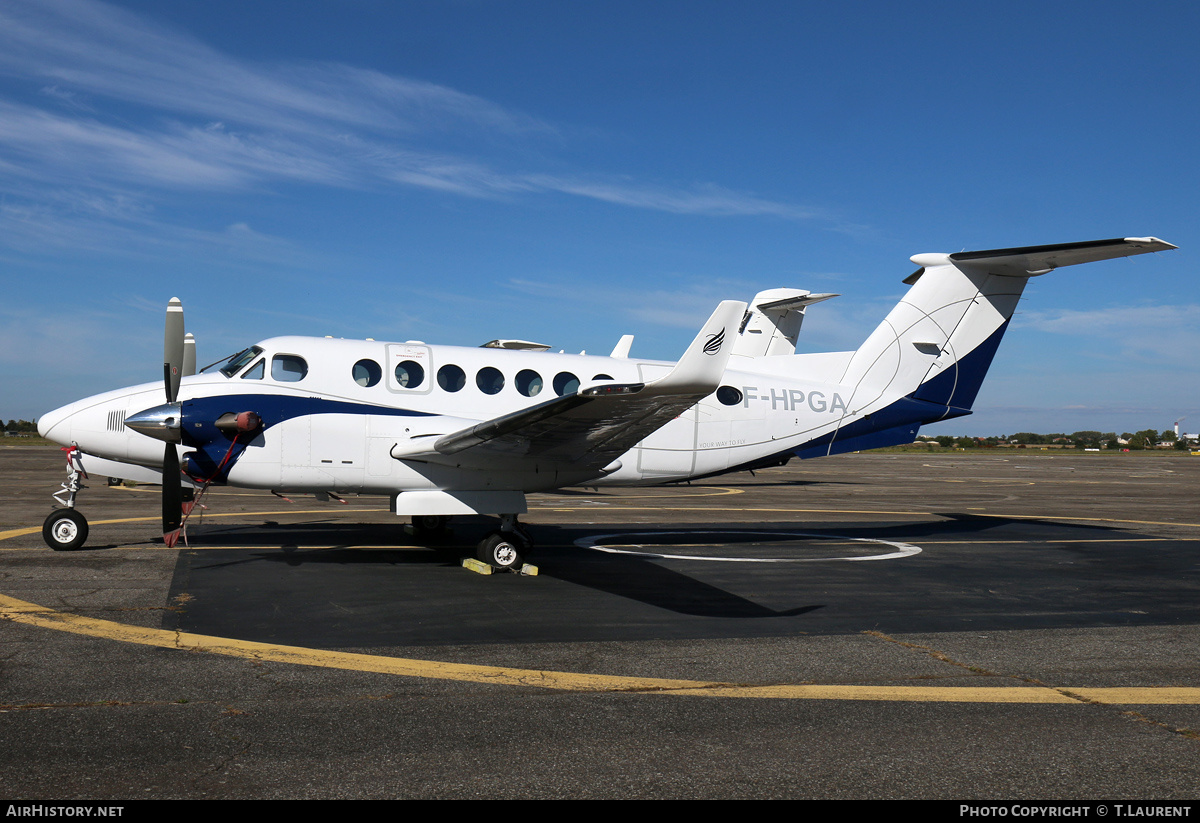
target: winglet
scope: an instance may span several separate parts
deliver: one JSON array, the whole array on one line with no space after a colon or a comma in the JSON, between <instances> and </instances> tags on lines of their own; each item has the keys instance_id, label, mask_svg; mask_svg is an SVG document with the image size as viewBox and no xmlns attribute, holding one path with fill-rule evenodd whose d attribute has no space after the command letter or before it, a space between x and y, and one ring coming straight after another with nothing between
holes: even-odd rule
<instances>
[{"instance_id":1,"label":"winglet","mask_svg":"<svg viewBox=\"0 0 1200 823\"><path fill-rule=\"evenodd\" d=\"M716 389L724 372L737 337L738 326L747 308L747 303L739 301L722 301L702 328L671 372L646 386L657 393L705 395Z\"/></svg>"}]
</instances>

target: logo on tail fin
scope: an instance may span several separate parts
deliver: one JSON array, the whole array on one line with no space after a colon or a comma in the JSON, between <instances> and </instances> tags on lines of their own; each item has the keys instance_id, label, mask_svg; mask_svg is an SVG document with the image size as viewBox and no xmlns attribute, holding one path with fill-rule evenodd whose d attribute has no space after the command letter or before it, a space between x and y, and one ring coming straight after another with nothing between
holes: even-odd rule
<instances>
[{"instance_id":1,"label":"logo on tail fin","mask_svg":"<svg viewBox=\"0 0 1200 823\"><path fill-rule=\"evenodd\" d=\"M710 336L703 347L704 353L708 355L715 355L720 351L725 339L725 328L723 327L719 332Z\"/></svg>"}]
</instances>

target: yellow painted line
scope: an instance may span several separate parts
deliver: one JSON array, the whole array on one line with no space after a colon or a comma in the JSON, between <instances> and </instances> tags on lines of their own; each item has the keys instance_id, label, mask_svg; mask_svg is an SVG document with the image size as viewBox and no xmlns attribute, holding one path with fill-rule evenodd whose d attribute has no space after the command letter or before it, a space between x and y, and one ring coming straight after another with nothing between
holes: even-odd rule
<instances>
[{"instance_id":1,"label":"yellow painted line","mask_svg":"<svg viewBox=\"0 0 1200 823\"><path fill-rule=\"evenodd\" d=\"M296 511L285 509L273 511L220 513L208 512L195 515L195 519L198 524L205 519L246 516L260 516L289 514L296 515L319 514L327 514L331 511L350 513L379 512L379 509L341 509L333 510L326 508L319 510L300 510ZM161 516L123 518L95 521L89 521L89 526L142 522L160 521ZM0 531L0 541L17 537L41 533L42 526Z\"/></svg>"},{"instance_id":2,"label":"yellow painted line","mask_svg":"<svg viewBox=\"0 0 1200 823\"><path fill-rule=\"evenodd\" d=\"M1176 526L1190 528L1200 528L1200 523L1165 521L1152 521L1095 517L1059 516L1032 514L979 513L972 510L970 517L1036 521L1045 520L1080 522L1120 523L1138 525ZM914 518L934 517L947 520L953 519L945 514L933 512L859 510L804 509L798 508L754 508L738 507L737 512L750 514L757 513L848 514L899 516ZM549 509L543 506L543 510L585 512L590 513L620 511L662 511L701 512L710 511L727 513L730 509L719 507L669 507L607 506L602 509L590 508L563 509L559 508Z\"/></svg>"},{"instance_id":3,"label":"yellow painted line","mask_svg":"<svg viewBox=\"0 0 1200 823\"><path fill-rule=\"evenodd\" d=\"M703 689L716 684L693 681L567 673L386 657L310 649L133 626L58 612L48 608L0 595L0 619L88 636L157 647L206 652L248 659L434 679L530 686L572 691L661 691L671 689Z\"/></svg>"},{"instance_id":4,"label":"yellow painted line","mask_svg":"<svg viewBox=\"0 0 1200 823\"><path fill-rule=\"evenodd\" d=\"M677 488L682 493L674 494L637 494L635 499L659 499L685 496L694 497L728 496L745 493L745 489L732 487L680 486L674 486L670 488ZM615 494L611 492L595 492L593 496L600 498L609 496L624 499L629 499L624 496Z\"/></svg>"},{"instance_id":5,"label":"yellow painted line","mask_svg":"<svg viewBox=\"0 0 1200 823\"><path fill-rule=\"evenodd\" d=\"M831 700L985 703L1062 704L1079 704L1083 702L1053 688L1029 686L1003 686L981 687L809 685L743 686L724 687L717 685L697 693L706 696L752 698Z\"/></svg>"},{"instance_id":6,"label":"yellow painted line","mask_svg":"<svg viewBox=\"0 0 1200 823\"><path fill-rule=\"evenodd\" d=\"M1200 703L1200 688L1184 687L1117 687L1113 688L1073 688L1065 691L1099 703L1129 705L1133 704L1186 705L1194 705Z\"/></svg>"},{"instance_id":7,"label":"yellow painted line","mask_svg":"<svg viewBox=\"0 0 1200 823\"><path fill-rule=\"evenodd\" d=\"M246 659L421 678L532 687L575 692L625 692L739 698L980 703L1068 704L1085 705L1088 701L1117 704L1200 704L1200 689L1164 687L1056 689L1038 686L874 686L790 684L757 686L716 682L577 673L441 662L302 648L127 625L111 621L68 614L0 594L0 619L103 639L157 647L211 653Z\"/></svg>"},{"instance_id":8,"label":"yellow painted line","mask_svg":"<svg viewBox=\"0 0 1200 823\"><path fill-rule=\"evenodd\" d=\"M41 533L43 527L39 527L23 528L4 531L0 532L0 541L17 537Z\"/></svg>"},{"instance_id":9,"label":"yellow painted line","mask_svg":"<svg viewBox=\"0 0 1200 823\"><path fill-rule=\"evenodd\" d=\"M1048 520L1078 522L1096 522L1200 528L1200 524L1187 522L1153 521L1092 517L974 513L971 517L1018 520ZM334 513L382 513L390 510L371 508L326 508L316 510L296 510L286 509L245 512L206 512L195 517L197 526L207 519L238 517L327 514ZM945 515L931 512L813 509L790 508L739 508L740 512L819 514L849 514L915 518L937 517L947 519ZM533 506L530 511L552 511L558 513L584 513L630 511L728 512L726 507L609 506L568 508L547 506ZM41 526L0 531L0 541L41 533ZM158 516L96 520L89 525L103 525L158 521ZM1149 542L1171 538L1121 538L1112 542ZM1057 539L1044 542L1106 542L1099 539ZM989 541L992 545L1011 544L1022 544L1035 541ZM971 543L979 541L924 541L931 543L952 544L956 542Z\"/></svg>"}]
</instances>

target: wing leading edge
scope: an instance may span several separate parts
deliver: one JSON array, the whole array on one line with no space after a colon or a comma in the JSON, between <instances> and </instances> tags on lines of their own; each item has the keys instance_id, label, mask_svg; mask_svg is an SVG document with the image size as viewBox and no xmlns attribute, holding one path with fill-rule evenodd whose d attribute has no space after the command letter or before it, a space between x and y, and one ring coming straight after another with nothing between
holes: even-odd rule
<instances>
[{"instance_id":1,"label":"wing leading edge","mask_svg":"<svg viewBox=\"0 0 1200 823\"><path fill-rule=\"evenodd\" d=\"M445 435L420 452L405 453L392 449L394 458L469 468L528 468L535 464L541 468L599 472L640 441L688 409L718 387L737 336L737 327L748 305L742 301L722 301L669 374L651 382L625 384L607 383L584 387L576 392Z\"/></svg>"}]
</instances>

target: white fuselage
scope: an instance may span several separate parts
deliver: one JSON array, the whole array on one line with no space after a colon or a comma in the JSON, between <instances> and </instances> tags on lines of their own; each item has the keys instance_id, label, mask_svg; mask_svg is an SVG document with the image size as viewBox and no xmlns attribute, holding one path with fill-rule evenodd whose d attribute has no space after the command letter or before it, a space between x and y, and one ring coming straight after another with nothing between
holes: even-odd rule
<instances>
[{"instance_id":1,"label":"white fuselage","mask_svg":"<svg viewBox=\"0 0 1200 823\"><path fill-rule=\"evenodd\" d=\"M524 471L494 473L427 465L393 457L412 441L453 432L598 383L647 383L670 372L670 362L544 352L302 337L278 337L257 344L261 351L230 377L216 370L184 378L180 390L186 432L190 404L204 403L208 420L227 412L256 411L265 423L227 473L231 485L278 490L378 494L427 489L506 489L530 491L570 484L631 484L658 483L717 473L792 449L832 429L848 415L852 392L840 385L797 378L772 367L805 356L733 358L718 390L649 436L621 458L619 467L607 474ZM124 418L162 403L162 383L151 383L94 396L46 414L41 425L47 437L105 459L152 467L162 465L162 443L123 427ZM224 451L223 443L209 454L218 463ZM196 449L185 442L178 447L182 457ZM276 418L262 410L280 406Z\"/></svg>"}]
</instances>

